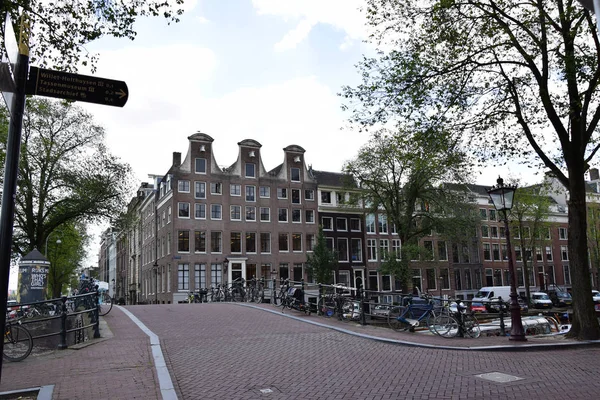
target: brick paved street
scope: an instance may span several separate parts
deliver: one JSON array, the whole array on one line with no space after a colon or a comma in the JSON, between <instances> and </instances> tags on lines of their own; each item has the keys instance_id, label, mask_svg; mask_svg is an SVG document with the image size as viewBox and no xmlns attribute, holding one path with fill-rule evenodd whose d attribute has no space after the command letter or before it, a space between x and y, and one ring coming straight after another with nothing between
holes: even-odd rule
<instances>
[{"instance_id":1,"label":"brick paved street","mask_svg":"<svg viewBox=\"0 0 600 400\"><path fill-rule=\"evenodd\" d=\"M304 323L281 315L232 304L194 304L135 307L128 308L161 338L161 343L175 385L181 399L461 399L504 399L512 397L538 399L571 399L596 398L600 396L599 367L600 348L592 347L511 352L489 352L433 349L402 346L372 341ZM496 383L475 376L479 374L497 372L522 378L516 382ZM302 316L298 312L286 310L287 315ZM261 394L260 389L269 389L273 393ZM505 344L507 338L492 338ZM315 315L306 318L323 321Z\"/></svg>"},{"instance_id":2,"label":"brick paved street","mask_svg":"<svg viewBox=\"0 0 600 400\"><path fill-rule=\"evenodd\" d=\"M492 351L466 350L467 347L511 345L504 336L475 339L445 339L335 321L287 310L284 316L275 308L267 304L259 306L265 309L225 303L131 306L125 307L158 336L179 399L460 399L498 399L517 398L540 399L593 399L600 395L599 365L600 347L593 345L562 348L547 348L519 351L496 350ZM54 351L46 355L31 357L20 363L3 363L0 392L46 385L55 385L52 399L161 399L148 338L117 306L104 319L110 328L103 331L104 339L79 350ZM362 334L425 343L429 348L392 344L350 335L301 321L303 320L329 324ZM476 376L487 373L501 373L491 376L508 382L500 383ZM552 339L532 340L525 344L552 343ZM459 347L453 350L436 348L440 345Z\"/></svg>"}]
</instances>

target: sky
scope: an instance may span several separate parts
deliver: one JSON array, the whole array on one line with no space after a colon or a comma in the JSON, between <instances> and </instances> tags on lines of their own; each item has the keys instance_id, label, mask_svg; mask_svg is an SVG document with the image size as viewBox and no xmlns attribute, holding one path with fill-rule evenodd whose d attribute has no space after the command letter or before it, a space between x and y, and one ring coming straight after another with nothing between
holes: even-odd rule
<instances>
[{"instance_id":1,"label":"sky","mask_svg":"<svg viewBox=\"0 0 600 400\"><path fill-rule=\"evenodd\" d=\"M354 157L369 135L348 128L349 113L341 111L342 98L338 96L343 85L355 86L361 80L356 66L364 54L373 54L374 46L364 42L367 37L364 14L357 9L365 2L360 0L186 0L180 23L168 25L164 18L142 18L134 26L138 37L134 40L105 38L87 45L87 51L100 55L95 76L125 81L129 91L128 103L122 108L80 103L106 131L106 142L112 153L130 165L140 182L151 182L149 174L164 175L172 164L172 152L186 154L188 147L187 137L199 131L214 137L214 154L219 165L231 165L238 156L238 142L251 138L262 144L262 155L265 168L271 170L283 162L283 148L293 144L304 147L306 163L317 170L340 172L344 162ZM491 167L475 177L476 183L492 186L499 174L510 175L508 169ZM97 227L89 263L96 264L100 232L104 227ZM92 74L80 68L79 73Z\"/></svg>"}]
</instances>

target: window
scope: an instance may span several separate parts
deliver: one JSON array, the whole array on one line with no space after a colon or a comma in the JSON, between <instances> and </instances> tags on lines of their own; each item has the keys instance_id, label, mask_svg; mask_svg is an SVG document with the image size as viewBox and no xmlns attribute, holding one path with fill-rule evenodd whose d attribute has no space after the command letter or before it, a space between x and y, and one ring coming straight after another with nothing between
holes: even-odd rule
<instances>
[{"instance_id":1,"label":"window","mask_svg":"<svg viewBox=\"0 0 600 400\"><path fill-rule=\"evenodd\" d=\"M375 233L375 215L373 214L367 214L366 217L366 232L369 233Z\"/></svg>"},{"instance_id":2,"label":"window","mask_svg":"<svg viewBox=\"0 0 600 400\"><path fill-rule=\"evenodd\" d=\"M305 210L305 222L308 223L313 223L315 222L314 215L314 210Z\"/></svg>"},{"instance_id":3,"label":"window","mask_svg":"<svg viewBox=\"0 0 600 400\"><path fill-rule=\"evenodd\" d=\"M447 253L446 242L444 241L440 241L436 244L438 244L438 260L443 261L444 261L448 260Z\"/></svg>"},{"instance_id":4,"label":"window","mask_svg":"<svg viewBox=\"0 0 600 400\"><path fill-rule=\"evenodd\" d=\"M361 220L358 218L350 218L350 230L356 232L360 232L361 230Z\"/></svg>"},{"instance_id":5,"label":"window","mask_svg":"<svg viewBox=\"0 0 600 400\"><path fill-rule=\"evenodd\" d=\"M482 208L481 210L480 208L480 216L482 220L487 220L487 209Z\"/></svg>"},{"instance_id":6,"label":"window","mask_svg":"<svg viewBox=\"0 0 600 400\"><path fill-rule=\"evenodd\" d=\"M486 285L484 286L494 286L493 275L493 270L490 268L486 268L485 271L485 275Z\"/></svg>"},{"instance_id":7,"label":"window","mask_svg":"<svg viewBox=\"0 0 600 400\"><path fill-rule=\"evenodd\" d=\"M426 277L427 289L434 290L436 289L437 285L437 279L436 275L435 270L434 268L427 268L426 271Z\"/></svg>"},{"instance_id":8,"label":"window","mask_svg":"<svg viewBox=\"0 0 600 400\"><path fill-rule=\"evenodd\" d=\"M381 258L384 259L388 256L389 252L389 240L387 239L380 239L380 250Z\"/></svg>"},{"instance_id":9,"label":"window","mask_svg":"<svg viewBox=\"0 0 600 400\"><path fill-rule=\"evenodd\" d=\"M245 216L246 221L256 221L256 207L252 206L246 206L245 208L245 212L246 218Z\"/></svg>"},{"instance_id":10,"label":"window","mask_svg":"<svg viewBox=\"0 0 600 400\"><path fill-rule=\"evenodd\" d=\"M369 289L375 291L379 291L378 279L378 275L377 271L371 270L370 270L368 274Z\"/></svg>"},{"instance_id":11,"label":"window","mask_svg":"<svg viewBox=\"0 0 600 400\"><path fill-rule=\"evenodd\" d=\"M217 285L221 284L222 278L221 280L222 274L222 265L220 264L211 264L211 285L216 287Z\"/></svg>"},{"instance_id":12,"label":"window","mask_svg":"<svg viewBox=\"0 0 600 400\"><path fill-rule=\"evenodd\" d=\"M380 234L386 234L388 233L388 229L387 216L383 215L379 215L379 223L378 225Z\"/></svg>"},{"instance_id":13,"label":"window","mask_svg":"<svg viewBox=\"0 0 600 400\"><path fill-rule=\"evenodd\" d=\"M239 184L230 184L230 195L233 196L241 196L241 185Z\"/></svg>"},{"instance_id":14,"label":"window","mask_svg":"<svg viewBox=\"0 0 600 400\"><path fill-rule=\"evenodd\" d=\"M241 220L241 206L237 205L231 205L230 208L230 220L235 221L233 220L237 221Z\"/></svg>"},{"instance_id":15,"label":"window","mask_svg":"<svg viewBox=\"0 0 600 400\"><path fill-rule=\"evenodd\" d=\"M362 243L361 239L356 238L352 238L351 241L351 260L354 262L362 262Z\"/></svg>"},{"instance_id":16,"label":"window","mask_svg":"<svg viewBox=\"0 0 600 400\"><path fill-rule=\"evenodd\" d=\"M559 239L562 240L567 240L568 238L567 233L567 229L562 227L559 227L558 229L559 235Z\"/></svg>"},{"instance_id":17,"label":"window","mask_svg":"<svg viewBox=\"0 0 600 400\"><path fill-rule=\"evenodd\" d=\"M322 222L323 230L333 230L333 218L331 217L322 217Z\"/></svg>"},{"instance_id":18,"label":"window","mask_svg":"<svg viewBox=\"0 0 600 400\"><path fill-rule=\"evenodd\" d=\"M240 253L242 252L241 243L241 232L231 232L230 235L230 243L231 247L230 249L232 253Z\"/></svg>"},{"instance_id":19,"label":"window","mask_svg":"<svg viewBox=\"0 0 600 400\"><path fill-rule=\"evenodd\" d=\"M292 189L291 191L292 197L292 199L291 197L292 204L301 204L300 189Z\"/></svg>"},{"instance_id":20,"label":"window","mask_svg":"<svg viewBox=\"0 0 600 400\"><path fill-rule=\"evenodd\" d=\"M204 231L195 231L195 242L194 246L195 252L200 253L205 253L206 251L206 232Z\"/></svg>"},{"instance_id":21,"label":"window","mask_svg":"<svg viewBox=\"0 0 600 400\"><path fill-rule=\"evenodd\" d=\"M568 253L568 246L560 246L561 248L561 260L563 261L567 261L569 260Z\"/></svg>"},{"instance_id":22,"label":"window","mask_svg":"<svg viewBox=\"0 0 600 400\"><path fill-rule=\"evenodd\" d=\"M550 240L551 238L551 233L550 228L547 228L545 232L545 239Z\"/></svg>"},{"instance_id":23,"label":"window","mask_svg":"<svg viewBox=\"0 0 600 400\"><path fill-rule=\"evenodd\" d=\"M553 261L552 250L552 248L550 247L546 247L546 257L547 261Z\"/></svg>"},{"instance_id":24,"label":"window","mask_svg":"<svg viewBox=\"0 0 600 400\"><path fill-rule=\"evenodd\" d=\"M377 252L376 239L367 239L367 256L369 261L377 261Z\"/></svg>"},{"instance_id":25,"label":"window","mask_svg":"<svg viewBox=\"0 0 600 400\"><path fill-rule=\"evenodd\" d=\"M464 271L465 285L465 289L467 290L471 290L472 288L472 282L471 275L471 271L467 269L467 270Z\"/></svg>"},{"instance_id":26,"label":"window","mask_svg":"<svg viewBox=\"0 0 600 400\"><path fill-rule=\"evenodd\" d=\"M222 194L222 184L219 182L211 182L210 185L211 190L211 194L215 195L219 195Z\"/></svg>"},{"instance_id":27,"label":"window","mask_svg":"<svg viewBox=\"0 0 600 400\"><path fill-rule=\"evenodd\" d=\"M496 210L494 209L490 209L489 212L489 220L492 221L496 221Z\"/></svg>"},{"instance_id":28,"label":"window","mask_svg":"<svg viewBox=\"0 0 600 400\"><path fill-rule=\"evenodd\" d=\"M289 235L286 233L280 233L278 236L279 240L278 241L278 247L280 252L288 252L289 250Z\"/></svg>"},{"instance_id":29,"label":"window","mask_svg":"<svg viewBox=\"0 0 600 400\"><path fill-rule=\"evenodd\" d=\"M531 237L530 231L530 227L526 226L528 227L524 227L523 237L526 239L530 239Z\"/></svg>"},{"instance_id":30,"label":"window","mask_svg":"<svg viewBox=\"0 0 600 400\"><path fill-rule=\"evenodd\" d=\"M314 200L314 190L310 189L306 189L305 192L305 200L315 201Z\"/></svg>"},{"instance_id":31,"label":"window","mask_svg":"<svg viewBox=\"0 0 600 400\"><path fill-rule=\"evenodd\" d=\"M326 237L325 239L326 243L326 248L330 250L331 251L335 250L334 247L334 239L330 237Z\"/></svg>"},{"instance_id":32,"label":"window","mask_svg":"<svg viewBox=\"0 0 600 400\"><path fill-rule=\"evenodd\" d=\"M470 252L468 244L464 243L462 246L462 254L463 262L465 263L469 263L470 261Z\"/></svg>"},{"instance_id":33,"label":"window","mask_svg":"<svg viewBox=\"0 0 600 400\"><path fill-rule=\"evenodd\" d=\"M500 269L495 269L494 272L494 286L502 286L502 270Z\"/></svg>"},{"instance_id":34,"label":"window","mask_svg":"<svg viewBox=\"0 0 600 400\"><path fill-rule=\"evenodd\" d=\"M316 245L316 235L312 234L307 234L305 235L306 239L306 251L309 252L313 251L313 250Z\"/></svg>"},{"instance_id":35,"label":"window","mask_svg":"<svg viewBox=\"0 0 600 400\"><path fill-rule=\"evenodd\" d=\"M256 167L254 163L246 163L245 166L245 177L250 178L255 178L256 176L255 167Z\"/></svg>"},{"instance_id":36,"label":"window","mask_svg":"<svg viewBox=\"0 0 600 400\"><path fill-rule=\"evenodd\" d=\"M484 243L483 246L484 260L489 261L491 261L491 257L490 244L488 243Z\"/></svg>"},{"instance_id":37,"label":"window","mask_svg":"<svg viewBox=\"0 0 600 400\"><path fill-rule=\"evenodd\" d=\"M189 252L189 231L178 231L178 251L181 252Z\"/></svg>"},{"instance_id":38,"label":"window","mask_svg":"<svg viewBox=\"0 0 600 400\"><path fill-rule=\"evenodd\" d=\"M425 260L431 260L434 258L433 249L433 242L429 240L423 242L423 246L425 250L424 254L423 256Z\"/></svg>"},{"instance_id":39,"label":"window","mask_svg":"<svg viewBox=\"0 0 600 400\"><path fill-rule=\"evenodd\" d=\"M287 188L278 188L277 191L277 197L280 199L287 199Z\"/></svg>"},{"instance_id":40,"label":"window","mask_svg":"<svg viewBox=\"0 0 600 400\"><path fill-rule=\"evenodd\" d=\"M492 244L493 256L493 260L495 261L499 261L500 259L500 251L499 244L495 244Z\"/></svg>"},{"instance_id":41,"label":"window","mask_svg":"<svg viewBox=\"0 0 600 400\"><path fill-rule=\"evenodd\" d=\"M508 260L508 251L507 246L506 244L502 244L501 247L501 254L502 260Z\"/></svg>"},{"instance_id":42,"label":"window","mask_svg":"<svg viewBox=\"0 0 600 400\"><path fill-rule=\"evenodd\" d=\"M347 262L348 260L348 239L346 238L338 238L337 241L337 248L338 260L342 262Z\"/></svg>"},{"instance_id":43,"label":"window","mask_svg":"<svg viewBox=\"0 0 600 400\"><path fill-rule=\"evenodd\" d=\"M254 232L247 232L246 235L246 253L256 253L257 250L256 245L256 233Z\"/></svg>"},{"instance_id":44,"label":"window","mask_svg":"<svg viewBox=\"0 0 600 400\"><path fill-rule=\"evenodd\" d=\"M178 290L182 291L183 290L189 290L189 264L179 264L178 267Z\"/></svg>"},{"instance_id":45,"label":"window","mask_svg":"<svg viewBox=\"0 0 600 400\"><path fill-rule=\"evenodd\" d=\"M542 251L541 247L536 247L536 260L539 261L543 261L543 258Z\"/></svg>"},{"instance_id":46,"label":"window","mask_svg":"<svg viewBox=\"0 0 600 400\"><path fill-rule=\"evenodd\" d=\"M501 226L499 228L499 236L500 238L504 238L506 237L505 234L505 227Z\"/></svg>"},{"instance_id":47,"label":"window","mask_svg":"<svg viewBox=\"0 0 600 400\"><path fill-rule=\"evenodd\" d=\"M295 223L301 223L301 210L299 209L292 209L292 222Z\"/></svg>"},{"instance_id":48,"label":"window","mask_svg":"<svg viewBox=\"0 0 600 400\"><path fill-rule=\"evenodd\" d=\"M190 218L190 207L189 203L178 203L178 217L181 218Z\"/></svg>"},{"instance_id":49,"label":"window","mask_svg":"<svg viewBox=\"0 0 600 400\"><path fill-rule=\"evenodd\" d=\"M260 207L260 221L265 222L269 222L270 220L270 208L268 207Z\"/></svg>"},{"instance_id":50,"label":"window","mask_svg":"<svg viewBox=\"0 0 600 400\"><path fill-rule=\"evenodd\" d=\"M571 280L570 271L569 265L564 265L563 267L564 277L564 281L565 285L569 285L571 284Z\"/></svg>"},{"instance_id":51,"label":"window","mask_svg":"<svg viewBox=\"0 0 600 400\"><path fill-rule=\"evenodd\" d=\"M178 192L181 193L189 193L190 191L190 182L186 180L182 180L178 181Z\"/></svg>"},{"instance_id":52,"label":"window","mask_svg":"<svg viewBox=\"0 0 600 400\"><path fill-rule=\"evenodd\" d=\"M206 219L206 205L201 203L195 203L195 218L198 219Z\"/></svg>"},{"instance_id":53,"label":"window","mask_svg":"<svg viewBox=\"0 0 600 400\"><path fill-rule=\"evenodd\" d=\"M300 182L300 169L298 168L291 168L290 174L292 183L293 182Z\"/></svg>"},{"instance_id":54,"label":"window","mask_svg":"<svg viewBox=\"0 0 600 400\"><path fill-rule=\"evenodd\" d=\"M441 289L446 290L450 289L450 278L449 269L447 268L441 268L440 267Z\"/></svg>"},{"instance_id":55,"label":"window","mask_svg":"<svg viewBox=\"0 0 600 400\"><path fill-rule=\"evenodd\" d=\"M329 191L321 191L321 203L326 204L331 204L331 192Z\"/></svg>"},{"instance_id":56,"label":"window","mask_svg":"<svg viewBox=\"0 0 600 400\"><path fill-rule=\"evenodd\" d=\"M265 254L266 253L271 253L271 234L267 232L268 233L260 233L260 249L261 253Z\"/></svg>"},{"instance_id":57,"label":"window","mask_svg":"<svg viewBox=\"0 0 600 400\"><path fill-rule=\"evenodd\" d=\"M391 243L392 245L392 251L395 255L396 256L396 260L400 260L401 258L401 243L400 239L392 239Z\"/></svg>"},{"instance_id":58,"label":"window","mask_svg":"<svg viewBox=\"0 0 600 400\"><path fill-rule=\"evenodd\" d=\"M347 219L345 218L338 218L340 217L336 218L336 227L337 231L347 231Z\"/></svg>"},{"instance_id":59,"label":"window","mask_svg":"<svg viewBox=\"0 0 600 400\"><path fill-rule=\"evenodd\" d=\"M195 198L201 199L205 199L206 197L206 183L204 182L195 182L195 194L194 192Z\"/></svg>"},{"instance_id":60,"label":"window","mask_svg":"<svg viewBox=\"0 0 600 400\"><path fill-rule=\"evenodd\" d=\"M206 174L206 159L202 158L196 158L195 161L195 173Z\"/></svg>"},{"instance_id":61,"label":"window","mask_svg":"<svg viewBox=\"0 0 600 400\"><path fill-rule=\"evenodd\" d=\"M216 220L221 220L222 218L222 206L219 204L212 204L211 207L211 219Z\"/></svg>"},{"instance_id":62,"label":"window","mask_svg":"<svg viewBox=\"0 0 600 400\"><path fill-rule=\"evenodd\" d=\"M515 260L518 261L522 261L522 256L521 247L519 246L515 246Z\"/></svg>"},{"instance_id":63,"label":"window","mask_svg":"<svg viewBox=\"0 0 600 400\"><path fill-rule=\"evenodd\" d=\"M281 222L288 222L288 209L286 208L279 208L278 211L278 221Z\"/></svg>"},{"instance_id":64,"label":"window","mask_svg":"<svg viewBox=\"0 0 600 400\"><path fill-rule=\"evenodd\" d=\"M260 186L259 189L259 194L261 198L269 198L270 196L270 187L266 186Z\"/></svg>"},{"instance_id":65,"label":"window","mask_svg":"<svg viewBox=\"0 0 600 400\"><path fill-rule=\"evenodd\" d=\"M196 290L197 290L201 288L207 288L206 277L206 265L204 264L195 264L195 286Z\"/></svg>"},{"instance_id":66,"label":"window","mask_svg":"<svg viewBox=\"0 0 600 400\"><path fill-rule=\"evenodd\" d=\"M292 236L292 249L294 252L298 252L302 251L302 234L300 233L293 233Z\"/></svg>"},{"instance_id":67,"label":"window","mask_svg":"<svg viewBox=\"0 0 600 400\"><path fill-rule=\"evenodd\" d=\"M211 252L214 253L221 253L222 251L222 232L211 232L211 244L210 242L211 248Z\"/></svg>"},{"instance_id":68,"label":"window","mask_svg":"<svg viewBox=\"0 0 600 400\"><path fill-rule=\"evenodd\" d=\"M247 185L246 188L246 201L251 202L255 202L256 200L255 193L256 195L256 188L255 186Z\"/></svg>"},{"instance_id":69,"label":"window","mask_svg":"<svg viewBox=\"0 0 600 400\"><path fill-rule=\"evenodd\" d=\"M490 227L491 231L491 237L494 238L498 238L498 227L496 226L492 226Z\"/></svg>"}]
</instances>

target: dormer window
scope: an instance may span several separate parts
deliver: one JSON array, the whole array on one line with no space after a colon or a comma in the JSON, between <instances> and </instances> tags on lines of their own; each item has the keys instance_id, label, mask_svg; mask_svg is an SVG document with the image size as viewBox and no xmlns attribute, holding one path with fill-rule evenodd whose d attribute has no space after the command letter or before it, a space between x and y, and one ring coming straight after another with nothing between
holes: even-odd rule
<instances>
[{"instance_id":1,"label":"dormer window","mask_svg":"<svg viewBox=\"0 0 600 400\"><path fill-rule=\"evenodd\" d=\"M294 182L300 182L300 169L298 168L291 168L290 175L291 173L291 181Z\"/></svg>"},{"instance_id":2,"label":"dormer window","mask_svg":"<svg viewBox=\"0 0 600 400\"><path fill-rule=\"evenodd\" d=\"M253 163L246 163L245 166L245 177L250 178L255 178L256 176L255 168L255 164Z\"/></svg>"}]
</instances>

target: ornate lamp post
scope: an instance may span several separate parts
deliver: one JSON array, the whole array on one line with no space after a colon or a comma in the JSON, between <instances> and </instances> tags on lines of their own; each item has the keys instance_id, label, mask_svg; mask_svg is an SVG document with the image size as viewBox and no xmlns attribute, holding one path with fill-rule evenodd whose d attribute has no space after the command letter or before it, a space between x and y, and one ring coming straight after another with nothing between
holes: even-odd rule
<instances>
[{"instance_id":1,"label":"ornate lamp post","mask_svg":"<svg viewBox=\"0 0 600 400\"><path fill-rule=\"evenodd\" d=\"M511 321L511 330L509 340L516 341L527 341L522 324L520 307L518 302L517 287L517 279L511 245L508 218L507 214L512 209L514 194L517 188L517 185L504 185L503 179L500 176L497 181L497 185L489 189L488 193L492 201L494 206L498 212L503 214L506 233L506 241L508 256L508 264L510 276L510 295L511 301L510 305Z\"/></svg>"},{"instance_id":2,"label":"ornate lamp post","mask_svg":"<svg viewBox=\"0 0 600 400\"><path fill-rule=\"evenodd\" d=\"M154 271L155 279L155 304L158 304L158 270L159 266L157 262L158 261L155 261L152 269Z\"/></svg>"}]
</instances>

